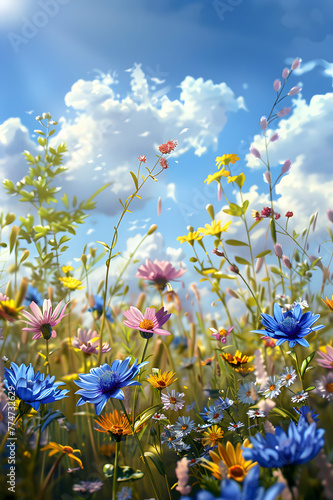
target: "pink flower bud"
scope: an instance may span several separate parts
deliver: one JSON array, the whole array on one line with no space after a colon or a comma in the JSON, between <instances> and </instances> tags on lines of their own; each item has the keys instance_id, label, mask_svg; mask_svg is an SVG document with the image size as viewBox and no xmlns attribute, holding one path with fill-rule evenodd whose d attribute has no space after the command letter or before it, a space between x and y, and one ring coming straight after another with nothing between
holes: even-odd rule
<instances>
[{"instance_id":1,"label":"pink flower bud","mask_svg":"<svg viewBox=\"0 0 333 500\"><path fill-rule=\"evenodd\" d=\"M161 214L161 197L158 198L157 209L157 215L160 216Z\"/></svg>"},{"instance_id":2,"label":"pink flower bud","mask_svg":"<svg viewBox=\"0 0 333 500\"><path fill-rule=\"evenodd\" d=\"M236 273L237 275L239 272L239 268L235 265L233 264L229 266L229 270L232 272Z\"/></svg>"},{"instance_id":3,"label":"pink flower bud","mask_svg":"<svg viewBox=\"0 0 333 500\"><path fill-rule=\"evenodd\" d=\"M270 186L271 182L271 173L268 171L266 171L263 175L264 182L268 183Z\"/></svg>"},{"instance_id":4,"label":"pink flower bud","mask_svg":"<svg viewBox=\"0 0 333 500\"><path fill-rule=\"evenodd\" d=\"M218 183L217 192L218 201L221 201L222 192L220 183Z\"/></svg>"},{"instance_id":5,"label":"pink flower bud","mask_svg":"<svg viewBox=\"0 0 333 500\"><path fill-rule=\"evenodd\" d=\"M291 96L295 95L301 91L303 89L299 88L301 87L295 86L289 91L288 95Z\"/></svg>"},{"instance_id":6,"label":"pink flower bud","mask_svg":"<svg viewBox=\"0 0 333 500\"><path fill-rule=\"evenodd\" d=\"M279 139L279 135L277 132L273 134L270 139L270 142L274 142L278 140Z\"/></svg>"},{"instance_id":7,"label":"pink flower bud","mask_svg":"<svg viewBox=\"0 0 333 500\"><path fill-rule=\"evenodd\" d=\"M327 211L327 216L329 220L329 221L333 223L333 210L329 209Z\"/></svg>"},{"instance_id":8,"label":"pink flower bud","mask_svg":"<svg viewBox=\"0 0 333 500\"><path fill-rule=\"evenodd\" d=\"M288 114L289 112L290 114L291 108L289 107L285 107L287 108L284 108L277 113L277 114L278 117L282 117Z\"/></svg>"},{"instance_id":9,"label":"pink flower bud","mask_svg":"<svg viewBox=\"0 0 333 500\"><path fill-rule=\"evenodd\" d=\"M268 124L266 116L262 116L264 117L261 117L260 121L260 125L263 131L266 131Z\"/></svg>"},{"instance_id":10,"label":"pink flower bud","mask_svg":"<svg viewBox=\"0 0 333 500\"><path fill-rule=\"evenodd\" d=\"M293 61L291 69L294 70L298 69L299 68L301 63L301 59L297 58Z\"/></svg>"},{"instance_id":11,"label":"pink flower bud","mask_svg":"<svg viewBox=\"0 0 333 500\"><path fill-rule=\"evenodd\" d=\"M283 256L282 245L278 243L277 242L274 246L274 250L277 257L282 258Z\"/></svg>"},{"instance_id":12,"label":"pink flower bud","mask_svg":"<svg viewBox=\"0 0 333 500\"><path fill-rule=\"evenodd\" d=\"M258 159L262 159L261 158L260 152L255 148L253 147L249 149L251 150L250 151L253 156Z\"/></svg>"},{"instance_id":13,"label":"pink flower bud","mask_svg":"<svg viewBox=\"0 0 333 500\"><path fill-rule=\"evenodd\" d=\"M289 159L285 161L281 169L281 174L285 174L290 172L291 169L291 165L292 163Z\"/></svg>"},{"instance_id":14,"label":"pink flower bud","mask_svg":"<svg viewBox=\"0 0 333 500\"><path fill-rule=\"evenodd\" d=\"M289 74L289 70L288 68L284 68L282 72L282 78L286 79L287 78Z\"/></svg>"},{"instance_id":15,"label":"pink flower bud","mask_svg":"<svg viewBox=\"0 0 333 500\"><path fill-rule=\"evenodd\" d=\"M286 268L291 269L291 263L288 257L284 255L283 255L282 259L282 263Z\"/></svg>"},{"instance_id":16,"label":"pink flower bud","mask_svg":"<svg viewBox=\"0 0 333 500\"><path fill-rule=\"evenodd\" d=\"M276 92L278 92L280 90L281 86L281 81L277 79L276 79L273 84L273 87Z\"/></svg>"},{"instance_id":17,"label":"pink flower bud","mask_svg":"<svg viewBox=\"0 0 333 500\"><path fill-rule=\"evenodd\" d=\"M212 250L212 254L213 253L218 256L220 257L224 257L224 253L215 248Z\"/></svg>"},{"instance_id":18,"label":"pink flower bud","mask_svg":"<svg viewBox=\"0 0 333 500\"><path fill-rule=\"evenodd\" d=\"M258 258L257 261L255 271L256 273L260 273L258 272L260 271L262 267L264 262L264 258L262 257Z\"/></svg>"},{"instance_id":19,"label":"pink flower bud","mask_svg":"<svg viewBox=\"0 0 333 500\"><path fill-rule=\"evenodd\" d=\"M226 287L225 292L227 295L233 298L234 298L238 299L239 297L234 290L229 287Z\"/></svg>"}]
</instances>

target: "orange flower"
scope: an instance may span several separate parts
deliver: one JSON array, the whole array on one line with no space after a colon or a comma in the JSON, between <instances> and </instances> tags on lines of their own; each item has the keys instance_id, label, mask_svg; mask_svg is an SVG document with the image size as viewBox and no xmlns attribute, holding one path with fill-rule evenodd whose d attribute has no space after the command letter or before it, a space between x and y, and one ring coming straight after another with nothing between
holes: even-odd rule
<instances>
[{"instance_id":1,"label":"orange flower","mask_svg":"<svg viewBox=\"0 0 333 500\"><path fill-rule=\"evenodd\" d=\"M48 456L52 456L59 452L60 452L64 455L68 455L71 460L72 461L76 461L80 466L82 470L83 468L82 462L76 455L75 457L74 453L80 453L82 452L78 449L73 449L73 448L69 446L65 446L58 444L54 442L49 442L45 447L41 448L41 452L49 449L51 450Z\"/></svg>"},{"instance_id":2,"label":"orange flower","mask_svg":"<svg viewBox=\"0 0 333 500\"><path fill-rule=\"evenodd\" d=\"M244 354L242 354L238 349L235 354L236 355L231 355L231 353L223 353L219 355L230 365L234 368L240 366L249 362L253 360L255 356L248 356Z\"/></svg>"},{"instance_id":3,"label":"orange flower","mask_svg":"<svg viewBox=\"0 0 333 500\"><path fill-rule=\"evenodd\" d=\"M333 310L333 296L332 294L331 300L326 297L326 300L325 300L321 298L321 299L328 307L332 312Z\"/></svg>"},{"instance_id":4,"label":"orange flower","mask_svg":"<svg viewBox=\"0 0 333 500\"><path fill-rule=\"evenodd\" d=\"M116 436L121 436L131 434L132 432L129 421L124 413L120 413L115 409L112 413L99 417L100 418L94 421L103 429L94 428L100 432L109 432Z\"/></svg>"}]
</instances>

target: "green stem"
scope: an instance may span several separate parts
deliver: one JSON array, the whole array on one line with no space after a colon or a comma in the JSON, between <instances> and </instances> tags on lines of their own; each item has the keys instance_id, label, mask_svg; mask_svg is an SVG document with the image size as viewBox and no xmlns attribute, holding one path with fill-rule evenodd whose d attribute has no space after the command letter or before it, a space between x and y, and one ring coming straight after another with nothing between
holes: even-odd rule
<instances>
[{"instance_id":1,"label":"green stem","mask_svg":"<svg viewBox=\"0 0 333 500\"><path fill-rule=\"evenodd\" d=\"M133 411L132 409L133 419L135 416L135 410L137 399L139 385L135 387L133 402ZM141 360L140 364L141 363L144 361L146 354L146 353L148 346L149 339L146 339L146 341L142 356ZM141 370L138 376L138 383L140 380Z\"/></svg>"},{"instance_id":2,"label":"green stem","mask_svg":"<svg viewBox=\"0 0 333 500\"><path fill-rule=\"evenodd\" d=\"M120 403L129 423L131 427L133 435L135 438L137 442L141 455L141 457L145 465L152 485L156 496L157 500L162 500L159 491L155 482L154 477L152 473L146 458L143 451L140 441L134 429L134 425L131 424L128 414L124 405L123 401L120 400Z\"/></svg>"},{"instance_id":3,"label":"green stem","mask_svg":"<svg viewBox=\"0 0 333 500\"><path fill-rule=\"evenodd\" d=\"M116 500L117 481L118 465L118 461L120 446L120 440L117 439L116 446L115 456L113 474L113 479L112 496L112 500Z\"/></svg>"},{"instance_id":4,"label":"green stem","mask_svg":"<svg viewBox=\"0 0 333 500\"><path fill-rule=\"evenodd\" d=\"M45 495L44 494L47 487L53 475L60 462L65 455L66 454L62 453L52 467L48 475L45 480L38 497L38 500L42 500L45 499Z\"/></svg>"}]
</instances>

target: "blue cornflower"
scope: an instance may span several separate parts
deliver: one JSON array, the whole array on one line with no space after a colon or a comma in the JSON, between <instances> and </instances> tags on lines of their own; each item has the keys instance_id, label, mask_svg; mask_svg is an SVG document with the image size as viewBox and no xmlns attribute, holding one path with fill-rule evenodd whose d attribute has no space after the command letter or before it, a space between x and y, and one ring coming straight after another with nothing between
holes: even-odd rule
<instances>
[{"instance_id":1,"label":"blue cornflower","mask_svg":"<svg viewBox=\"0 0 333 500\"><path fill-rule=\"evenodd\" d=\"M31 303L31 302L35 302L38 306L38 307L42 308L44 300L43 299L40 293L36 288L29 284L26 292L23 304L28 307Z\"/></svg>"},{"instance_id":2,"label":"blue cornflower","mask_svg":"<svg viewBox=\"0 0 333 500\"><path fill-rule=\"evenodd\" d=\"M312 332L321 329L325 325L321 325L313 327L314 323L319 319L320 315L314 315L310 312L302 313L302 308L300 304L296 304L296 306L286 312L282 312L281 308L276 302L274 305L274 317L263 313L261 315L262 319L261 321L266 330L254 330L253 333L257 333L267 335L272 338L277 340L277 347L287 341L289 342L289 347L292 348L298 343L305 347L309 347L309 343L303 338Z\"/></svg>"},{"instance_id":3,"label":"blue cornflower","mask_svg":"<svg viewBox=\"0 0 333 500\"><path fill-rule=\"evenodd\" d=\"M87 402L95 404L95 411L97 415L100 415L108 399L111 398L122 400L124 399L124 394L121 388L133 385L142 385L138 382L133 380L138 374L141 367L149 362L137 363L137 358L129 369L131 357L127 357L124 361L118 360L114 360L111 366L106 363L97 368L92 368L88 374L79 374L80 381L74 381L81 389L75 393L82 396L77 403L77 407Z\"/></svg>"},{"instance_id":4,"label":"blue cornflower","mask_svg":"<svg viewBox=\"0 0 333 500\"><path fill-rule=\"evenodd\" d=\"M283 490L285 486L283 483L277 483L271 487L266 491L264 487L260 486L259 481L260 470L259 466L253 466L243 481L243 485L242 490L239 483L231 479L226 479L221 482L221 495L217 498L209 492L203 490L199 492L196 497L196 500L269 500L274 500ZM182 496L180 500L191 500L191 498L187 496L186 497Z\"/></svg>"},{"instance_id":5,"label":"blue cornflower","mask_svg":"<svg viewBox=\"0 0 333 500\"><path fill-rule=\"evenodd\" d=\"M45 374L42 374L38 371L36 375L31 362L27 367L24 363L19 366L12 361L10 369L5 368L5 380L4 382L6 390L15 394L15 396L31 406L35 410L39 409L40 404L44 404L51 403L57 400L64 398L69 391L58 389L58 386L65 384L62 382L54 382L55 378L56 377L47 375L44 380Z\"/></svg>"},{"instance_id":6,"label":"blue cornflower","mask_svg":"<svg viewBox=\"0 0 333 500\"><path fill-rule=\"evenodd\" d=\"M310 411L310 415L311 417L314 421L318 421L319 419L319 414L316 414L316 411L309 408L309 405L304 405L298 408L296 407L293 408L295 412L299 414L300 416L304 416L306 418L307 415Z\"/></svg>"},{"instance_id":7,"label":"blue cornflower","mask_svg":"<svg viewBox=\"0 0 333 500\"><path fill-rule=\"evenodd\" d=\"M189 417L183 417L179 416L177 423L173 425L173 429L177 432L181 432L182 436L186 436L188 434L197 427L194 421Z\"/></svg>"},{"instance_id":8,"label":"blue cornflower","mask_svg":"<svg viewBox=\"0 0 333 500\"><path fill-rule=\"evenodd\" d=\"M90 312L95 312L96 310L97 315L97 319L98 319L102 316L103 312L103 307L104 299L101 297L97 295L93 295L94 303L94 305L87 310ZM106 311L106 313L105 317L111 322L113 322L113 319L111 315L111 308L107 307L105 313Z\"/></svg>"},{"instance_id":9,"label":"blue cornflower","mask_svg":"<svg viewBox=\"0 0 333 500\"><path fill-rule=\"evenodd\" d=\"M230 399L227 396L224 400L222 397L220 397L214 402L214 406L218 409L222 410L226 410L234 404L234 401Z\"/></svg>"},{"instance_id":10,"label":"blue cornflower","mask_svg":"<svg viewBox=\"0 0 333 500\"><path fill-rule=\"evenodd\" d=\"M258 395L256 391L255 384L252 382L245 382L244 384L240 385L238 392L238 397L242 403L247 404L253 405L258 399ZM253 399L253 396L255 396L255 399Z\"/></svg>"},{"instance_id":11,"label":"blue cornflower","mask_svg":"<svg viewBox=\"0 0 333 500\"><path fill-rule=\"evenodd\" d=\"M220 409L215 406L210 406L207 415L206 414L208 422L212 423L216 423L220 422L223 418L223 410Z\"/></svg>"},{"instance_id":12,"label":"blue cornflower","mask_svg":"<svg viewBox=\"0 0 333 500\"><path fill-rule=\"evenodd\" d=\"M255 437L250 437L252 448L243 447L243 455L246 460L257 461L260 466L271 468L278 468L290 465L297 465L305 463L315 457L324 445L324 440L323 436L326 430L321 429L317 429L315 421L310 426L303 415L301 416L297 425L291 420L287 433L279 426L276 427L275 434L267 433L265 438L258 432Z\"/></svg>"},{"instance_id":13,"label":"blue cornflower","mask_svg":"<svg viewBox=\"0 0 333 500\"><path fill-rule=\"evenodd\" d=\"M117 494L117 500L131 500L132 498L132 489L133 488L124 486Z\"/></svg>"}]
</instances>

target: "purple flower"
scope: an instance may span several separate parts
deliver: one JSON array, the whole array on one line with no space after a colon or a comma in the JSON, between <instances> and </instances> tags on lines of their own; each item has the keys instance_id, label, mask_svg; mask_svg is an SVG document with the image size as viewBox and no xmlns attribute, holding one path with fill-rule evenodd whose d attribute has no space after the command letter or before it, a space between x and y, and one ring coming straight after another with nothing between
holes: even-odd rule
<instances>
[{"instance_id":1,"label":"purple flower","mask_svg":"<svg viewBox=\"0 0 333 500\"><path fill-rule=\"evenodd\" d=\"M280 90L281 86L281 81L277 79L276 79L273 84L273 87L276 92L278 92Z\"/></svg>"},{"instance_id":2,"label":"purple flower","mask_svg":"<svg viewBox=\"0 0 333 500\"><path fill-rule=\"evenodd\" d=\"M288 68L284 68L282 72L282 76L285 80L287 78L289 74L289 70Z\"/></svg>"},{"instance_id":3,"label":"purple flower","mask_svg":"<svg viewBox=\"0 0 333 500\"><path fill-rule=\"evenodd\" d=\"M290 114L291 108L289 107L285 107L287 108L284 108L277 113L277 114L278 117L282 117L288 114L289 112Z\"/></svg>"},{"instance_id":4,"label":"purple flower","mask_svg":"<svg viewBox=\"0 0 333 500\"><path fill-rule=\"evenodd\" d=\"M295 95L301 91L303 89L299 88L301 87L295 86L289 91L288 95L291 96Z\"/></svg>"},{"instance_id":5,"label":"purple flower","mask_svg":"<svg viewBox=\"0 0 333 500\"><path fill-rule=\"evenodd\" d=\"M329 209L327 211L327 216L329 220L329 221L333 223L333 210Z\"/></svg>"},{"instance_id":6,"label":"purple flower","mask_svg":"<svg viewBox=\"0 0 333 500\"><path fill-rule=\"evenodd\" d=\"M278 140L279 138L279 134L276 132L271 136L270 141L270 142L274 142Z\"/></svg>"},{"instance_id":7,"label":"purple flower","mask_svg":"<svg viewBox=\"0 0 333 500\"><path fill-rule=\"evenodd\" d=\"M268 124L266 116L262 116L264 117L261 117L260 121L260 125L263 131L266 131Z\"/></svg>"},{"instance_id":8,"label":"purple flower","mask_svg":"<svg viewBox=\"0 0 333 500\"><path fill-rule=\"evenodd\" d=\"M124 323L127 326L132 329L137 329L144 334L143 337L148 339L152 337L154 333L161 335L170 335L170 333L160 327L170 318L171 314L167 314L163 306L159 311L155 312L155 308L151 307L146 308L144 316L140 310L131 305L130 310L124 311L124 314L127 319Z\"/></svg>"},{"instance_id":9,"label":"purple flower","mask_svg":"<svg viewBox=\"0 0 333 500\"><path fill-rule=\"evenodd\" d=\"M147 259L145 265L139 266L136 276L137 278L146 280L150 281L156 285L160 290L163 290L168 282L176 280L184 274L187 271L183 269L176 270L171 263L166 261L158 261L156 258L153 263L151 260Z\"/></svg>"},{"instance_id":10,"label":"purple flower","mask_svg":"<svg viewBox=\"0 0 333 500\"><path fill-rule=\"evenodd\" d=\"M23 328L22 331L27 331L35 333L33 340L42 337L46 340L52 337L56 337L56 333L53 329L62 319L66 315L64 314L68 303L61 309L63 302L62 300L52 313L52 303L50 299L45 299L43 303L43 313L35 302L31 302L30 307L33 313L33 315L25 311L21 313L28 320L21 320L29 325L29 327Z\"/></svg>"},{"instance_id":11,"label":"purple flower","mask_svg":"<svg viewBox=\"0 0 333 500\"><path fill-rule=\"evenodd\" d=\"M74 337L72 343L75 348L79 349L86 354L98 354L99 344L99 337L96 332L91 329L88 330L79 328L77 332L78 333L77 337ZM103 343L102 348L102 353L110 352L111 348L108 343Z\"/></svg>"},{"instance_id":12,"label":"purple flower","mask_svg":"<svg viewBox=\"0 0 333 500\"><path fill-rule=\"evenodd\" d=\"M282 166L281 170L281 174L285 174L290 172L292 162L288 159L289 160L286 160Z\"/></svg>"},{"instance_id":13,"label":"purple flower","mask_svg":"<svg viewBox=\"0 0 333 500\"><path fill-rule=\"evenodd\" d=\"M301 63L301 59L297 58L293 61L291 69L294 70L298 69L299 68Z\"/></svg>"},{"instance_id":14,"label":"purple flower","mask_svg":"<svg viewBox=\"0 0 333 500\"><path fill-rule=\"evenodd\" d=\"M261 155L259 151L257 151L259 150L253 147L251 147L250 150L251 153L255 158L260 159L261 159Z\"/></svg>"}]
</instances>

